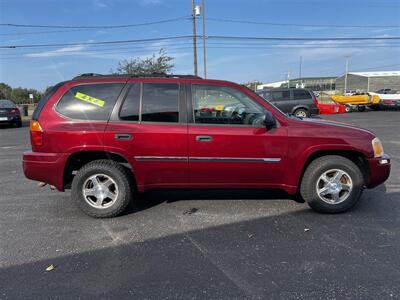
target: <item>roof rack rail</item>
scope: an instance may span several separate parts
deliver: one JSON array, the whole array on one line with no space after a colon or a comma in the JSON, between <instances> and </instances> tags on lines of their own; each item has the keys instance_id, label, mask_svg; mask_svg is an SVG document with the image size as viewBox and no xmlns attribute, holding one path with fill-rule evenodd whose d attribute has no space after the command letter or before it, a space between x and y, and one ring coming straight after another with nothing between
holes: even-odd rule
<instances>
[{"instance_id":1,"label":"roof rack rail","mask_svg":"<svg viewBox=\"0 0 400 300\"><path fill-rule=\"evenodd\" d=\"M72 79L76 79L90 78L97 77L127 77L136 78L145 77L150 78L154 77L167 78L179 78L198 79L202 79L201 77L192 75L188 75L170 74L153 72L153 73L132 74L106 74L90 73L86 73L80 74Z\"/></svg>"}]
</instances>

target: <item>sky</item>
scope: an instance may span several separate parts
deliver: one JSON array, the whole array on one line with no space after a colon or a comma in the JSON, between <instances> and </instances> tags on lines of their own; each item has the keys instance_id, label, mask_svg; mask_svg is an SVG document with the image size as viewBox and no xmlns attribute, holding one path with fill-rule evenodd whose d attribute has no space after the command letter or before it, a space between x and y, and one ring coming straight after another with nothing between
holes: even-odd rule
<instances>
[{"instance_id":1,"label":"sky","mask_svg":"<svg viewBox=\"0 0 400 300\"><path fill-rule=\"evenodd\" d=\"M102 45L86 45L94 42L149 39L164 37L192 36L191 9L191 0L69 0L0 0L0 42L0 46L10 46L54 44L75 44L67 46L0 49L0 81L15 87L19 86L41 90L82 73L109 73L117 68L119 60L149 56L163 48L175 58L173 74L193 74L193 51L191 38L168 40ZM400 0L268 0L264 1L250 0L205 0L206 36L323 38L386 37L400 37ZM292 79L300 76L300 56L302 61L301 73L303 77L322 76L338 76L344 73L346 56L349 60L349 71L383 71L400 70L400 40L340 41L327 40L323 41L268 41L211 39L207 40L207 77L234 81L240 83L252 81L272 82L286 79L288 74ZM10 27L3 24L67 26L104 26L140 24L170 20L156 24L118 28L83 28ZM198 59L199 75L203 77L203 46L201 38L198 42ZM201 19L197 19L197 34L202 35Z\"/></svg>"}]
</instances>

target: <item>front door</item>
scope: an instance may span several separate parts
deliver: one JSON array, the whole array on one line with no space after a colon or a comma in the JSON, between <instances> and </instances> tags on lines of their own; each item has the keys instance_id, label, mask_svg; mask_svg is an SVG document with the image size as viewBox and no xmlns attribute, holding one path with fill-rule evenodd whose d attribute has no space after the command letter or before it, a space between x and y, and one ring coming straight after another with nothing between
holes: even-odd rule
<instances>
[{"instance_id":1,"label":"front door","mask_svg":"<svg viewBox=\"0 0 400 300\"><path fill-rule=\"evenodd\" d=\"M264 108L245 93L233 87L207 84L193 84L191 88L192 102L192 114L189 119L192 123L188 126L189 134L189 169L190 183L195 186L226 187L272 187L281 183L284 169L287 150L287 132L285 127L279 127L268 130L263 124Z\"/></svg>"}]
</instances>

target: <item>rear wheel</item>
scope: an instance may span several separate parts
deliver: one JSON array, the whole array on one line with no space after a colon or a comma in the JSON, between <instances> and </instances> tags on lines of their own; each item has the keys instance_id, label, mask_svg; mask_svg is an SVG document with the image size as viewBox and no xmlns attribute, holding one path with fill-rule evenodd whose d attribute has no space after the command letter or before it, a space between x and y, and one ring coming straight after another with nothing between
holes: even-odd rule
<instances>
[{"instance_id":1,"label":"rear wheel","mask_svg":"<svg viewBox=\"0 0 400 300\"><path fill-rule=\"evenodd\" d=\"M302 196L311 208L319 212L330 213L338 213L346 211L355 205L359 199L363 191L364 179L362 174L358 166L348 159L340 156L331 155L318 158L309 165L305 172L301 183L300 192Z\"/></svg>"},{"instance_id":2,"label":"rear wheel","mask_svg":"<svg viewBox=\"0 0 400 300\"><path fill-rule=\"evenodd\" d=\"M359 112L364 112L366 109L367 108L363 105L358 105L357 108Z\"/></svg>"},{"instance_id":3,"label":"rear wheel","mask_svg":"<svg viewBox=\"0 0 400 300\"><path fill-rule=\"evenodd\" d=\"M304 118L309 117L309 113L306 109L300 108L298 109L296 109L294 113L295 116L298 117Z\"/></svg>"},{"instance_id":4,"label":"rear wheel","mask_svg":"<svg viewBox=\"0 0 400 300\"><path fill-rule=\"evenodd\" d=\"M71 196L80 209L88 215L93 217L100 218L114 217L120 215L130 202L133 195L133 183L132 176L126 168L113 161L107 160L96 160L85 165L78 171L72 182L72 191Z\"/></svg>"}]
</instances>

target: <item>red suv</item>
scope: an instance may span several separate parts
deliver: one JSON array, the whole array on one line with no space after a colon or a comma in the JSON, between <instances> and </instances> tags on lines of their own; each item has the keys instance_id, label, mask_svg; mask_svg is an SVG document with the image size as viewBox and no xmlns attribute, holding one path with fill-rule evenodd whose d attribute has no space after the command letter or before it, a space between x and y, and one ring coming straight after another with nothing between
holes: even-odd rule
<instances>
[{"instance_id":1,"label":"red suv","mask_svg":"<svg viewBox=\"0 0 400 300\"><path fill-rule=\"evenodd\" d=\"M380 140L369 131L344 124L315 119L292 117L283 113L270 103L248 89L237 84L225 81L205 80L187 76L145 76L141 77L86 74L58 84L45 95L35 110L30 127L32 151L23 154L23 166L25 174L28 178L54 185L60 192L71 187L73 199L84 212L93 217L111 217L119 215L135 197L135 193L155 188L267 188L280 189L305 200L314 210L331 213L342 212L350 208L358 201L364 188L371 188L384 182L390 174L390 158L384 154Z\"/></svg>"}]
</instances>

